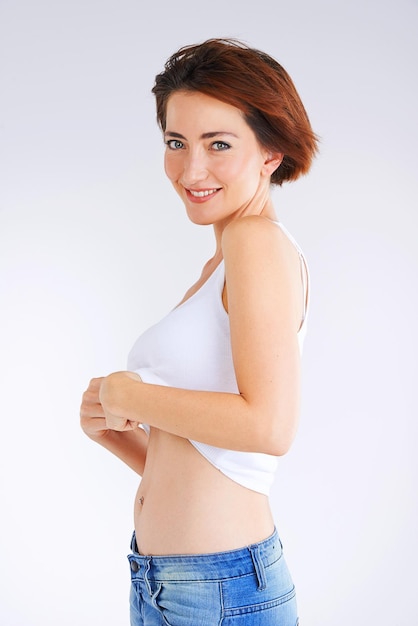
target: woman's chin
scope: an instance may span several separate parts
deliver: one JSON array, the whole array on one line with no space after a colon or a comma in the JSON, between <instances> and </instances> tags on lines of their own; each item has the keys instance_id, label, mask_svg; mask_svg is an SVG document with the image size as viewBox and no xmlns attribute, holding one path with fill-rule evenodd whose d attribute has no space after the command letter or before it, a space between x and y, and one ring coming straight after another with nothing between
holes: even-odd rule
<instances>
[{"instance_id":1,"label":"woman's chin","mask_svg":"<svg viewBox=\"0 0 418 626\"><path fill-rule=\"evenodd\" d=\"M192 223L196 225L200 225L204 226L211 225L214 223L212 218L199 212L187 210L187 215L189 219Z\"/></svg>"}]
</instances>

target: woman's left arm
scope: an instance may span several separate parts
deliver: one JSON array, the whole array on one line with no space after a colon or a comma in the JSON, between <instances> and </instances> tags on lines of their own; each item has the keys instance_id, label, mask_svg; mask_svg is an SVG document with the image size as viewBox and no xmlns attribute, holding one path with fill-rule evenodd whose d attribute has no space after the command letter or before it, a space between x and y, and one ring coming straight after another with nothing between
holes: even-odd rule
<instances>
[{"instance_id":1,"label":"woman's left arm","mask_svg":"<svg viewBox=\"0 0 418 626\"><path fill-rule=\"evenodd\" d=\"M303 313L303 296L299 256L293 245L277 226L264 218L256 216L248 216L233 221L224 230L222 244L225 267L232 351L239 394L188 390L142 383L130 372L117 372L105 378L100 391L100 398L110 427L116 430L131 428L130 422L145 423L178 436L229 449L259 452L280 456L289 449L296 431L299 409L300 381L300 355L297 335Z\"/></svg>"}]
</instances>

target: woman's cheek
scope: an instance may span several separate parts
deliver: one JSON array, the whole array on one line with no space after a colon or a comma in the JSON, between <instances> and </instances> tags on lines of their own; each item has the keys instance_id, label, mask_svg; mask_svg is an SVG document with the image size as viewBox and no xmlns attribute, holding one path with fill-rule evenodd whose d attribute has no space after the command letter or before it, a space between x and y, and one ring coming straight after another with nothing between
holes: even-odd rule
<instances>
[{"instance_id":1,"label":"woman's cheek","mask_svg":"<svg viewBox=\"0 0 418 626\"><path fill-rule=\"evenodd\" d=\"M173 155L166 152L164 159L164 169L167 176L169 180L173 182L179 179L179 173L181 170L181 168L178 157L176 158L177 155Z\"/></svg>"}]
</instances>

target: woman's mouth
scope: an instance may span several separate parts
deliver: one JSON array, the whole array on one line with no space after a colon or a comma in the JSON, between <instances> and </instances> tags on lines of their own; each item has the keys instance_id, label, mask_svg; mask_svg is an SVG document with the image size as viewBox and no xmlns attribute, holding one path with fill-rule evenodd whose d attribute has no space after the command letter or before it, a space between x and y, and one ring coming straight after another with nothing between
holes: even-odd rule
<instances>
[{"instance_id":1,"label":"woman's mouth","mask_svg":"<svg viewBox=\"0 0 418 626\"><path fill-rule=\"evenodd\" d=\"M213 188L211 189L204 189L198 190L186 189L187 196L193 201L198 202L203 202L217 193L221 188Z\"/></svg>"}]
</instances>

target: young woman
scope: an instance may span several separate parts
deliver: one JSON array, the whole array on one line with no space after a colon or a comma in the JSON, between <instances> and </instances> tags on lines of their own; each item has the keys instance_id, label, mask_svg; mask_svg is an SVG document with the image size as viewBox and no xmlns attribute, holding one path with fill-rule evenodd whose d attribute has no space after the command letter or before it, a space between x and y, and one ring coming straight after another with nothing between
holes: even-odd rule
<instances>
[{"instance_id":1,"label":"young woman","mask_svg":"<svg viewBox=\"0 0 418 626\"><path fill-rule=\"evenodd\" d=\"M215 39L181 49L170 58L154 85L158 118L165 140L165 171L193 223L213 226L216 246L213 257L206 263L198 280L169 314L139 337L128 358L128 370L92 380L82 399L81 426L88 436L118 456L142 477L135 502L135 530L131 547L131 625L174 626L251 625L297 626L298 621L294 586L287 568L269 504L269 492L279 456L287 452L296 433L299 407L300 351L306 323L308 288L307 268L300 249L278 220L271 199L271 186L295 179L308 171L318 146L303 105L288 74L274 59L237 41Z\"/></svg>"}]
</instances>

